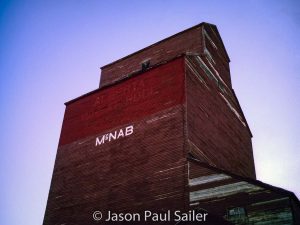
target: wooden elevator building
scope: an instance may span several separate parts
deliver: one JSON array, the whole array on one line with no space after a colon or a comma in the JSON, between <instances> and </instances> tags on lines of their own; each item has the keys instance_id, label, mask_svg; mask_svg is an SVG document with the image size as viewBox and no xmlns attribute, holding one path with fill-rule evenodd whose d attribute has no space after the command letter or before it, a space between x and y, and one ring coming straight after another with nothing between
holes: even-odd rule
<instances>
[{"instance_id":1,"label":"wooden elevator building","mask_svg":"<svg viewBox=\"0 0 300 225\"><path fill-rule=\"evenodd\" d=\"M105 66L101 68L101 81L98 89L67 102L44 220L44 225L96 224L92 217L92 212L96 210L120 212L140 212L144 210L162 211L171 210L187 211L193 209L200 209L233 224L300 224L300 203L293 193L261 182L256 179L251 139L252 135L232 86L229 65L230 60L216 26L208 23L202 23L165 39Z\"/></svg>"}]
</instances>

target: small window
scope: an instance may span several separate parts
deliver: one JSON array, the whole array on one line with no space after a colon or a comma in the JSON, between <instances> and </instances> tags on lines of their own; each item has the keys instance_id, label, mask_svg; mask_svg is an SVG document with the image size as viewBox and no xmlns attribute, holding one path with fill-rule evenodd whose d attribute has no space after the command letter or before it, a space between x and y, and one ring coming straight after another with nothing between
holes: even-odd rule
<instances>
[{"instance_id":1,"label":"small window","mask_svg":"<svg viewBox=\"0 0 300 225\"><path fill-rule=\"evenodd\" d=\"M241 207L234 207L236 208L232 208L228 210L228 219L232 220L241 219L242 219L246 217L246 212L245 208Z\"/></svg>"},{"instance_id":2,"label":"small window","mask_svg":"<svg viewBox=\"0 0 300 225\"><path fill-rule=\"evenodd\" d=\"M141 64L142 68L143 71L148 69L150 66L150 59L146 59L148 60L144 60Z\"/></svg>"}]
</instances>

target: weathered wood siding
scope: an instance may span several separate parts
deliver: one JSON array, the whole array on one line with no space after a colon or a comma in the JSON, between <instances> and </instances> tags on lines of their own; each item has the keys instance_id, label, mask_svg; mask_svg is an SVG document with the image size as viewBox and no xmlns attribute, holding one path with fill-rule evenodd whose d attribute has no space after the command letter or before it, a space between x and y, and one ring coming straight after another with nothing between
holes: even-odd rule
<instances>
[{"instance_id":1,"label":"weathered wood siding","mask_svg":"<svg viewBox=\"0 0 300 225\"><path fill-rule=\"evenodd\" d=\"M186 210L200 208L207 210L213 218L225 218L237 224L273 224L291 224L299 219L299 207L285 195L243 179L238 179L236 174L246 177L255 178L255 173L251 140L252 135L231 85L228 56L215 26L204 23L180 33L102 68L101 88L67 103L48 200L44 221L44 225L96 224L92 217L93 211L132 212L178 210ZM246 212L244 217L229 217L228 210L241 206ZM141 62L149 58L152 68L141 72ZM123 135L116 139L116 134L127 127L131 127L130 135ZM200 163L193 161L191 155L198 159Z\"/></svg>"},{"instance_id":2,"label":"weathered wood siding","mask_svg":"<svg viewBox=\"0 0 300 225\"><path fill-rule=\"evenodd\" d=\"M187 173L186 154L184 146L184 109L183 104L184 98L184 58L179 58L157 68L113 86L79 99L67 105L60 141L55 164L44 222L44 225L63 224L94 224L91 213L95 210L121 212L137 212L145 210L152 210L156 211L170 209L178 210L184 209L188 196L185 190L187 186L186 173ZM129 125L134 127L131 135L107 142L96 146L96 137L121 129Z\"/></svg>"},{"instance_id":3,"label":"weathered wood siding","mask_svg":"<svg viewBox=\"0 0 300 225\"><path fill-rule=\"evenodd\" d=\"M251 134L230 89L218 86L218 82L221 82L213 72L209 72L203 58L202 60L200 56L188 56L186 59L186 91L187 101L186 105L187 109L187 132L190 151L197 155L200 160L216 167L228 170L237 174L250 177L255 179L255 174L254 163L251 140Z\"/></svg>"},{"instance_id":4,"label":"weathered wood siding","mask_svg":"<svg viewBox=\"0 0 300 225\"><path fill-rule=\"evenodd\" d=\"M118 84L99 90L92 94L78 100L67 105L64 118L60 140L60 146L82 138L90 136L120 125L129 123L142 118L146 116L174 106L180 104L184 101L184 62L183 58L178 58L166 64L162 65Z\"/></svg>"},{"instance_id":5,"label":"weathered wood siding","mask_svg":"<svg viewBox=\"0 0 300 225\"><path fill-rule=\"evenodd\" d=\"M227 174L214 171L207 168L203 168L193 161L188 161L189 175L189 190L190 208L201 208L211 213L224 218L236 224L253 225L260 225L264 224L275 225L284 225L298 224L293 222L293 210L290 199L287 194L283 194L253 183L235 178ZM234 217L230 217L228 213L230 209L236 208L237 207L241 207L246 211L245 215Z\"/></svg>"},{"instance_id":6,"label":"weathered wood siding","mask_svg":"<svg viewBox=\"0 0 300 225\"><path fill-rule=\"evenodd\" d=\"M167 209L183 209L185 201L186 171L186 160L183 145L183 107L179 105L146 117L139 121L131 123L134 127L134 133L129 136L95 147L95 139L99 134L59 147L48 202L44 224L81 224L93 224L91 214L94 210L121 212L138 212L142 210L152 210L157 211Z\"/></svg>"},{"instance_id":7,"label":"weathered wood siding","mask_svg":"<svg viewBox=\"0 0 300 225\"><path fill-rule=\"evenodd\" d=\"M295 200L291 200L291 203L293 212L294 224L299 225L300 225L300 205L299 200L297 203L297 199Z\"/></svg>"},{"instance_id":8,"label":"weathered wood siding","mask_svg":"<svg viewBox=\"0 0 300 225\"><path fill-rule=\"evenodd\" d=\"M217 28L214 26L205 25L202 30L203 46L203 58L207 63L208 67L214 72L218 71L218 75L230 89L231 87L231 79L229 65L229 61L228 56L219 35Z\"/></svg>"},{"instance_id":9,"label":"weathered wood siding","mask_svg":"<svg viewBox=\"0 0 300 225\"><path fill-rule=\"evenodd\" d=\"M164 61L168 61L173 58L187 51L196 52L200 53L203 51L201 34L202 32L202 26L198 27L174 36L165 41L160 42L153 45L143 50L132 55L101 68L101 76L100 87L109 84L126 76L127 75L137 71L140 71L142 67L141 64L145 59L150 59L150 65L154 65L160 63Z\"/></svg>"},{"instance_id":10,"label":"weathered wood siding","mask_svg":"<svg viewBox=\"0 0 300 225\"><path fill-rule=\"evenodd\" d=\"M221 75L230 87L231 85L229 70L229 60L216 26L208 23L202 23L194 27L181 32L143 49L139 51L105 66L101 68L101 76L100 87L107 85L121 79L134 72L141 70L143 61L150 60L150 66L164 61L168 61L173 58L184 53L207 54L208 50L211 52L216 59L219 57L224 61L216 67L223 73ZM211 50L215 46L217 50Z\"/></svg>"}]
</instances>

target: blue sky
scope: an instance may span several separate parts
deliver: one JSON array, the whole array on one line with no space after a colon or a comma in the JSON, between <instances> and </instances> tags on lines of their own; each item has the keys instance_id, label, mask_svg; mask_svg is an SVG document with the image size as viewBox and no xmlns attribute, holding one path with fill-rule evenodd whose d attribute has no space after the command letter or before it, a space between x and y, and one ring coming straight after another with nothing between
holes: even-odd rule
<instances>
[{"instance_id":1,"label":"blue sky","mask_svg":"<svg viewBox=\"0 0 300 225\"><path fill-rule=\"evenodd\" d=\"M37 225L42 223L49 189L64 110L64 102L97 88L99 83L100 73L99 67L203 21L216 24L231 59L231 73L233 85L253 134L253 144L257 176L259 180L293 191L300 197L300 155L299 151L300 105L299 89L300 83L300 28L300 3L296 1L253 1L169 1L26 1L0 1L0 122L2 130L0 137L1 146L0 169L0 199L0 224L21 225Z\"/></svg>"}]
</instances>

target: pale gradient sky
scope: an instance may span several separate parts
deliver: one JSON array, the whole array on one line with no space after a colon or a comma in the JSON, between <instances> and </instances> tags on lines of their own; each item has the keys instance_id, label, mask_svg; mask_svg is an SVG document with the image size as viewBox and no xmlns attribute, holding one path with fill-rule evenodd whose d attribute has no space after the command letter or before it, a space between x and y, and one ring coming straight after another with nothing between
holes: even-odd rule
<instances>
[{"instance_id":1,"label":"pale gradient sky","mask_svg":"<svg viewBox=\"0 0 300 225\"><path fill-rule=\"evenodd\" d=\"M0 0L0 122L2 130L0 137L1 146L0 167L0 225L41 225L43 219L64 111L64 102L97 88L100 76L99 67L203 21L216 24L231 59L231 72L233 85L253 134L253 144L257 176L261 181L293 191L300 197L300 139L299 134L300 116L300 54L300 1L292 1L259 0L253 1L129 1L54 1L6 1Z\"/></svg>"}]
</instances>

